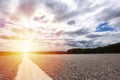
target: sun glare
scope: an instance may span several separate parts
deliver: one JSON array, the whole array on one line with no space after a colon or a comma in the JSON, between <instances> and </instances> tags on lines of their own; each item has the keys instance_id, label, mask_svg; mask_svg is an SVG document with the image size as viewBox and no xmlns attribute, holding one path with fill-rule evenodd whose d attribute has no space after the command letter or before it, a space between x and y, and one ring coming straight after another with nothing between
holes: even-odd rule
<instances>
[{"instance_id":1,"label":"sun glare","mask_svg":"<svg viewBox=\"0 0 120 80\"><path fill-rule=\"evenodd\" d=\"M28 57L28 53L23 53L23 57Z\"/></svg>"},{"instance_id":2,"label":"sun glare","mask_svg":"<svg viewBox=\"0 0 120 80\"><path fill-rule=\"evenodd\" d=\"M21 52L29 52L30 44L31 43L27 40L22 40L21 45Z\"/></svg>"},{"instance_id":3,"label":"sun glare","mask_svg":"<svg viewBox=\"0 0 120 80\"><path fill-rule=\"evenodd\" d=\"M28 52L29 53L31 49L30 48L31 44L30 46L31 42L28 40L21 40L21 52L22 52L24 57L28 56Z\"/></svg>"}]
</instances>

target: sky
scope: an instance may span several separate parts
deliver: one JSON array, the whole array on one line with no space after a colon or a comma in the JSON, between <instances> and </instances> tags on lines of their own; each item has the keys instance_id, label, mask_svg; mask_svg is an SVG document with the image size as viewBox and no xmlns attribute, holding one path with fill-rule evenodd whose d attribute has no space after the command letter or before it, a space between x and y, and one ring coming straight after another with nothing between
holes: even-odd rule
<instances>
[{"instance_id":1,"label":"sky","mask_svg":"<svg viewBox=\"0 0 120 80\"><path fill-rule=\"evenodd\" d=\"M0 51L20 51L22 47L23 48L25 49L27 48L32 51L54 51L67 50L73 48L91 48L100 47L120 42L120 1L118 0L0 0Z\"/></svg>"}]
</instances>

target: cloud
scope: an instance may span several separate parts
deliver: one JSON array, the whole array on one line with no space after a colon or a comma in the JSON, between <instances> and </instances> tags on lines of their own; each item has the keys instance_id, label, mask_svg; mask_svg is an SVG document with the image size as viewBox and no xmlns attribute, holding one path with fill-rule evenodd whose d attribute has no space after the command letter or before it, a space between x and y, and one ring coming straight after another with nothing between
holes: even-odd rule
<instances>
[{"instance_id":1,"label":"cloud","mask_svg":"<svg viewBox=\"0 0 120 80\"><path fill-rule=\"evenodd\" d=\"M0 35L0 39L10 39L10 36Z\"/></svg>"},{"instance_id":2,"label":"cloud","mask_svg":"<svg viewBox=\"0 0 120 80\"><path fill-rule=\"evenodd\" d=\"M120 42L119 36L120 34L120 12L119 7L120 9L120 4L118 0L90 0L0 0L0 38L2 41L11 40L12 42L13 43L22 38L22 39L26 39L28 38L33 40L36 41L35 46L37 43L37 45L45 47L49 45L52 48L58 48L59 50L72 48L76 47L85 48L91 47L89 48L95 47L108 45L114 43ZM9 41L5 43L7 45L11 41Z\"/></svg>"},{"instance_id":3,"label":"cloud","mask_svg":"<svg viewBox=\"0 0 120 80\"><path fill-rule=\"evenodd\" d=\"M35 12L35 11L39 2L37 1L39 0L21 0L23 1L20 0L20 3L18 7L18 14L19 12L22 13L23 15L30 16Z\"/></svg>"},{"instance_id":4,"label":"cloud","mask_svg":"<svg viewBox=\"0 0 120 80\"><path fill-rule=\"evenodd\" d=\"M70 41L66 41L65 45L64 43L65 46L68 45L72 48L94 48L104 46L104 44L100 41L96 42L93 40L78 40L80 41L76 40L68 40Z\"/></svg>"},{"instance_id":5,"label":"cloud","mask_svg":"<svg viewBox=\"0 0 120 80\"><path fill-rule=\"evenodd\" d=\"M80 29L73 31L64 32L64 35L74 36L78 36L88 34L89 32L89 30L84 28L83 28L81 29Z\"/></svg>"},{"instance_id":6,"label":"cloud","mask_svg":"<svg viewBox=\"0 0 120 80\"><path fill-rule=\"evenodd\" d=\"M69 25L74 25L75 23L75 21L73 20L69 21L66 23Z\"/></svg>"},{"instance_id":7,"label":"cloud","mask_svg":"<svg viewBox=\"0 0 120 80\"><path fill-rule=\"evenodd\" d=\"M90 47L91 43L92 45L91 41L69 41L65 44L71 46L71 47L75 47L80 48L78 47L86 48ZM87 45L86 46L86 44L87 44Z\"/></svg>"},{"instance_id":8,"label":"cloud","mask_svg":"<svg viewBox=\"0 0 120 80\"><path fill-rule=\"evenodd\" d=\"M6 13L8 9L9 5L7 4L11 1L9 0L7 0L3 1L5 0L0 0L0 10L2 13Z\"/></svg>"},{"instance_id":9,"label":"cloud","mask_svg":"<svg viewBox=\"0 0 120 80\"><path fill-rule=\"evenodd\" d=\"M5 26L5 22L4 18L0 18L0 28L3 28Z\"/></svg>"},{"instance_id":10,"label":"cloud","mask_svg":"<svg viewBox=\"0 0 120 80\"><path fill-rule=\"evenodd\" d=\"M110 21L112 19L118 18L119 17L120 19L120 9L119 11L120 6L118 7L111 6L106 8L98 14L96 19L99 21Z\"/></svg>"},{"instance_id":11,"label":"cloud","mask_svg":"<svg viewBox=\"0 0 120 80\"><path fill-rule=\"evenodd\" d=\"M58 20L69 12L69 8L66 4L61 2L57 0L50 0L52 1L45 0L44 3L44 4L51 13L55 14L55 21ZM62 13L62 14L61 15L61 13Z\"/></svg>"},{"instance_id":12,"label":"cloud","mask_svg":"<svg viewBox=\"0 0 120 80\"><path fill-rule=\"evenodd\" d=\"M99 33L94 34L96 33L92 33L90 34L89 34L85 37L92 38L97 38L103 36L103 34Z\"/></svg>"},{"instance_id":13,"label":"cloud","mask_svg":"<svg viewBox=\"0 0 120 80\"><path fill-rule=\"evenodd\" d=\"M104 32L100 33L102 32L97 33L99 32L96 32L92 33L85 36L87 37L93 41L96 45L96 47L99 46L103 45L101 46L103 46L111 44L120 42L119 36L120 38L119 34L120 36L120 32L111 32L113 33L109 32Z\"/></svg>"}]
</instances>

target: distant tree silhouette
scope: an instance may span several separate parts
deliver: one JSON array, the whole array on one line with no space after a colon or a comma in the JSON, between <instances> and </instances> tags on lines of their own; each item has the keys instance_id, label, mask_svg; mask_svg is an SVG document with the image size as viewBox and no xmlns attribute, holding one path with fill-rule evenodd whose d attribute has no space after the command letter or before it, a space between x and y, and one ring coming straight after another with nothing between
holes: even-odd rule
<instances>
[{"instance_id":1,"label":"distant tree silhouette","mask_svg":"<svg viewBox=\"0 0 120 80\"><path fill-rule=\"evenodd\" d=\"M118 44L113 44L108 46L95 48L91 49L93 48L84 49L78 48L71 49L66 52L69 54L81 54L81 53L85 54L88 53L86 54L93 53L120 53L120 43L116 43Z\"/></svg>"}]
</instances>

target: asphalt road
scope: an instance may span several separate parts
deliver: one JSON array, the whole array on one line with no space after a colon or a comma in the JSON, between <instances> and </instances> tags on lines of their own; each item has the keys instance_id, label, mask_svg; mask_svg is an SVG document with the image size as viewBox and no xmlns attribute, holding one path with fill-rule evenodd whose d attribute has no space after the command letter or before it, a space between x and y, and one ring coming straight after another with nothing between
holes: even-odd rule
<instances>
[{"instance_id":1,"label":"asphalt road","mask_svg":"<svg viewBox=\"0 0 120 80\"><path fill-rule=\"evenodd\" d=\"M33 61L40 66L40 68L44 71L52 78L54 79L52 80L120 80L120 55L118 54L96 54L86 55L80 54L82 55L49 55L45 56L47 55L34 56Z\"/></svg>"},{"instance_id":2,"label":"asphalt road","mask_svg":"<svg viewBox=\"0 0 120 80\"><path fill-rule=\"evenodd\" d=\"M40 68L42 70L54 80L120 80L120 54L89 54L91 55L85 54L86 55L81 54L79 55L30 55L29 57L33 62L33 63L37 64ZM0 80L14 80L14 79L16 75L18 70L18 66L21 62L22 61L22 57L20 56L0 56ZM29 65L28 66L29 68Z\"/></svg>"}]
</instances>

